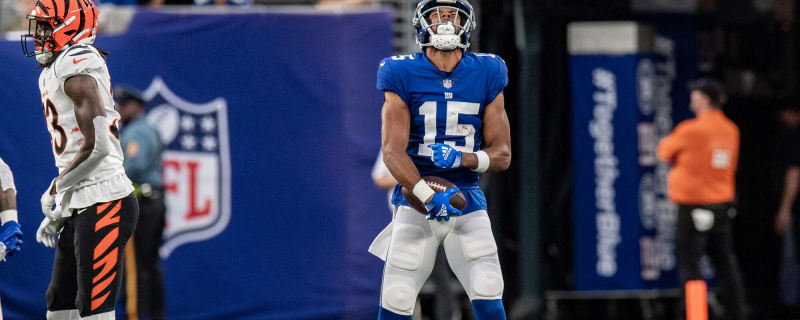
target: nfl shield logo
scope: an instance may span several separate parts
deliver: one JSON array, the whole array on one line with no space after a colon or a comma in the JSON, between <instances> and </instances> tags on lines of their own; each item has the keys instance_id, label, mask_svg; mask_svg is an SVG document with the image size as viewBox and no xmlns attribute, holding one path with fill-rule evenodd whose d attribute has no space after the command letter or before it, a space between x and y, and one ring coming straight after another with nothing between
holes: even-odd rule
<instances>
[{"instance_id":1,"label":"nfl shield logo","mask_svg":"<svg viewBox=\"0 0 800 320\"><path fill-rule=\"evenodd\" d=\"M156 77L144 93L144 97L148 102L148 122L159 131L165 147L163 158L163 178L167 211L164 241L159 251L162 258L168 257L173 250L183 244L210 239L221 233L227 226L230 219L231 182L227 111L227 104L225 98L218 98L206 104L196 104L185 101L170 91L164 82L160 77Z\"/></svg>"},{"instance_id":2,"label":"nfl shield logo","mask_svg":"<svg viewBox=\"0 0 800 320\"><path fill-rule=\"evenodd\" d=\"M443 79L443 84L444 88L448 89L452 88L452 81L449 79L445 79L444 81Z\"/></svg>"}]
</instances>

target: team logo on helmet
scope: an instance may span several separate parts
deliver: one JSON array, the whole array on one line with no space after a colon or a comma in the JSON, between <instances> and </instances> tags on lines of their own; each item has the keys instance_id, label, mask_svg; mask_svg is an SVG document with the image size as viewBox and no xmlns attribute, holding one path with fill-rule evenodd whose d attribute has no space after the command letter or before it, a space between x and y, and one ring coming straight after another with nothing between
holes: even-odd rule
<instances>
[{"instance_id":1,"label":"team logo on helmet","mask_svg":"<svg viewBox=\"0 0 800 320\"><path fill-rule=\"evenodd\" d=\"M231 205L231 173L228 134L227 103L225 99L220 97L206 104L196 104L185 101L170 91L161 77L156 77L142 96L147 101L148 120L159 132L165 148L163 156L163 178L167 208L166 225L164 232L164 241L159 251L161 257L166 258L178 247L186 243L202 241L212 238L224 231L230 219Z\"/></svg>"},{"instance_id":2,"label":"team logo on helmet","mask_svg":"<svg viewBox=\"0 0 800 320\"><path fill-rule=\"evenodd\" d=\"M38 0L30 14L25 17L29 22L28 33L21 36L22 48L25 56L36 56L51 55L56 52L62 51L65 47L80 43L87 44L93 43L97 30L98 9L92 0ZM35 51L28 48L32 41Z\"/></svg>"},{"instance_id":3,"label":"team logo on helmet","mask_svg":"<svg viewBox=\"0 0 800 320\"><path fill-rule=\"evenodd\" d=\"M420 48L431 47L431 46L441 50L452 50L457 48L466 49L470 46L469 39L471 32L475 29L476 25L473 8L467 0L423 0L418 3L412 23L417 32L416 41ZM447 8L452 10L441 10Z\"/></svg>"}]
</instances>

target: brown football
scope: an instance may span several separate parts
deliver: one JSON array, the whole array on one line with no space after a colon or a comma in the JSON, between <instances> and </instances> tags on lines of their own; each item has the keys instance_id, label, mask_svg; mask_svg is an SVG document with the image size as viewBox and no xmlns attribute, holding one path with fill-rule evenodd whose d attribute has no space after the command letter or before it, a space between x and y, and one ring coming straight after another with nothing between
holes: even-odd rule
<instances>
[{"instance_id":1,"label":"brown football","mask_svg":"<svg viewBox=\"0 0 800 320\"><path fill-rule=\"evenodd\" d=\"M456 188L456 186L451 182L443 178L434 176L422 176L423 180L437 193L443 192L451 188ZM421 214L427 215L427 211L421 200L420 200L410 191L403 186L402 191L404 197L409 204ZM450 204L455 208L463 211L466 207L466 201L465 197L461 191L458 192L450 198Z\"/></svg>"}]
</instances>

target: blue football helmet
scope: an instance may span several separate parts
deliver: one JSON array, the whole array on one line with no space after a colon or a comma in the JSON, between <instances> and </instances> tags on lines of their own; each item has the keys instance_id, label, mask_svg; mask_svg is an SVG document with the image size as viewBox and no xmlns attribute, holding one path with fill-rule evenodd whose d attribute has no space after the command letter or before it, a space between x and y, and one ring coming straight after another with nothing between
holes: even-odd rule
<instances>
[{"instance_id":1,"label":"blue football helmet","mask_svg":"<svg viewBox=\"0 0 800 320\"><path fill-rule=\"evenodd\" d=\"M469 46L469 36L476 26L473 8L467 0L423 0L418 3L412 23L417 32L416 41L421 49L432 46L441 50L452 50L459 48L466 50ZM455 10L455 15L442 17L441 8L450 8ZM433 22L431 18L435 16L437 21Z\"/></svg>"}]
</instances>

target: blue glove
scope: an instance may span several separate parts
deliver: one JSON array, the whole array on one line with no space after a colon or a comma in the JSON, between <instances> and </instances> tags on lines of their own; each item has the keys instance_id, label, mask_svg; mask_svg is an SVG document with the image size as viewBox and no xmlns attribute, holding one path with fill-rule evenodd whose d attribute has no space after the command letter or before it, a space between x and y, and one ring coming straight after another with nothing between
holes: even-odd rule
<instances>
[{"instance_id":1,"label":"blue glove","mask_svg":"<svg viewBox=\"0 0 800 320\"><path fill-rule=\"evenodd\" d=\"M12 256L16 253L21 251L21 247L23 243L22 239L23 235L18 222L14 221L7 221L4 225L0 226L0 240L5 246L7 256Z\"/></svg>"},{"instance_id":2,"label":"blue glove","mask_svg":"<svg viewBox=\"0 0 800 320\"><path fill-rule=\"evenodd\" d=\"M461 210L452 207L450 203L450 198L460 191L456 188L451 188L441 193L436 193L433 197L430 202L425 204L428 214L427 220L437 219L437 221L443 221L441 220L449 221L450 216L459 216L462 214Z\"/></svg>"},{"instance_id":3,"label":"blue glove","mask_svg":"<svg viewBox=\"0 0 800 320\"><path fill-rule=\"evenodd\" d=\"M461 167L462 156L462 152L455 150L452 146L445 144L437 143L433 144L427 146L433 150L433 156L432 154L431 159L437 167L444 168L457 168Z\"/></svg>"}]
</instances>

